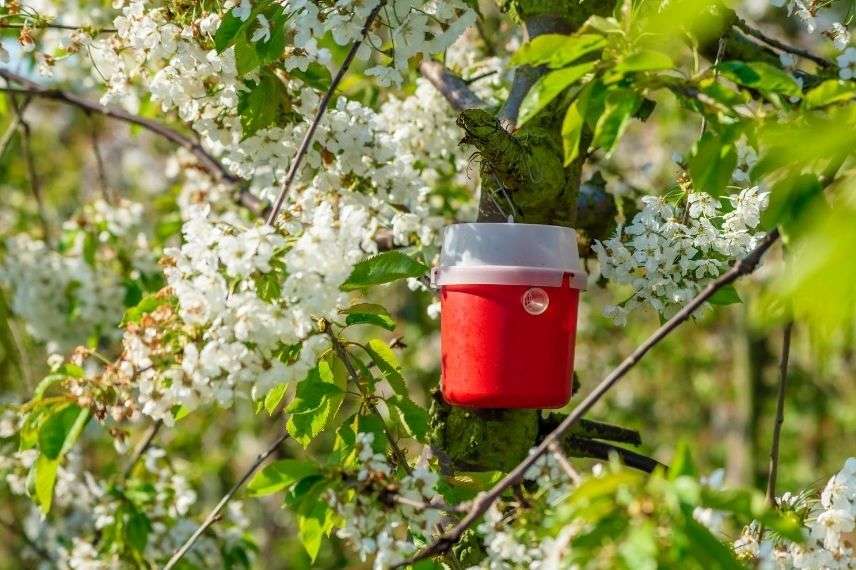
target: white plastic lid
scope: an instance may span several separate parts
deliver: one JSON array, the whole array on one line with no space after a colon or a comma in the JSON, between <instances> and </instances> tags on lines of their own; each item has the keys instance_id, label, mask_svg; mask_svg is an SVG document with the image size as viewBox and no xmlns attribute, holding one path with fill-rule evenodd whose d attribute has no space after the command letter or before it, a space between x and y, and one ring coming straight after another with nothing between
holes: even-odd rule
<instances>
[{"instance_id":1,"label":"white plastic lid","mask_svg":"<svg viewBox=\"0 0 856 570\"><path fill-rule=\"evenodd\" d=\"M580 264L575 230L565 227L534 224L506 223L462 223L445 227L439 266L432 273L432 278L436 285L471 284L497 284L543 286L557 287L562 285L563 275L569 274L571 288L585 289L587 277Z\"/></svg>"}]
</instances>

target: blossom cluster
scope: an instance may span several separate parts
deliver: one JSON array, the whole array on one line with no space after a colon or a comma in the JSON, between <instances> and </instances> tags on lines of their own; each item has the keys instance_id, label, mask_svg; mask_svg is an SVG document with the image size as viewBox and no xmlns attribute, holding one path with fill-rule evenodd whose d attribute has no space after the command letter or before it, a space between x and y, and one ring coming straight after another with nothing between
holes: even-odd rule
<instances>
[{"instance_id":1,"label":"blossom cluster","mask_svg":"<svg viewBox=\"0 0 856 570\"><path fill-rule=\"evenodd\" d=\"M438 475L424 467L416 467L410 474L400 478L395 477L385 455L376 452L373 448L374 433L357 433L355 443L358 466L356 489L350 488L329 497L330 504L342 518L344 524L337 532L337 536L348 541L363 561L373 556L375 569L390 568L415 553L416 545L410 534L418 535L429 541L435 533L437 525L445 515L433 504L440 496L437 491ZM391 505L384 505L378 496L389 492L390 485L394 486L396 496L404 500Z\"/></svg>"},{"instance_id":2,"label":"blossom cluster","mask_svg":"<svg viewBox=\"0 0 856 570\"><path fill-rule=\"evenodd\" d=\"M528 567L536 570L543 568L558 568L562 550L568 543L572 526L568 532L555 537L544 537L541 531L525 525L516 525L512 517L506 515L499 504L493 503L485 515L484 522L477 527L486 555L477 568L496 570L513 567ZM547 509L561 503L573 489L573 484L553 454L544 454L524 473L524 479L533 483L537 490L534 495L539 506Z\"/></svg>"},{"instance_id":3,"label":"blossom cluster","mask_svg":"<svg viewBox=\"0 0 856 570\"><path fill-rule=\"evenodd\" d=\"M743 558L757 562L760 568L777 569L852 569L856 564L854 536L856 529L856 458L849 458L841 470L829 480L820 495L820 500L808 509L808 514L805 518L805 541L802 545L784 541L776 541L767 535L759 544L760 527L756 524L748 526L735 544L735 551ZM793 510L806 500L801 495L795 496L787 494L778 500L781 507Z\"/></svg>"},{"instance_id":4,"label":"blossom cluster","mask_svg":"<svg viewBox=\"0 0 856 570\"><path fill-rule=\"evenodd\" d=\"M768 193L756 186L727 197L728 211L723 206L724 201L700 192L690 193L683 205L670 204L664 197L648 196L642 198L643 207L627 226L619 226L611 239L594 243L602 275L614 283L629 287L631 292L623 303L606 307L604 313L618 323L625 323L628 314L637 307L648 305L665 316L694 297L708 281L719 276L732 262L744 256L755 247L762 234L756 230L768 201Z\"/></svg>"},{"instance_id":5,"label":"blossom cluster","mask_svg":"<svg viewBox=\"0 0 856 570\"><path fill-rule=\"evenodd\" d=\"M803 0L770 0L770 4L778 8L786 8L788 15L797 17L807 32L811 34L818 32L829 38L838 54L835 62L839 69L838 72L841 79L848 80L856 78L856 47L851 45L851 33L847 26L848 22L838 21L835 14L830 11L831 18L818 16L818 9L826 6L822 3Z\"/></svg>"},{"instance_id":6,"label":"blossom cluster","mask_svg":"<svg viewBox=\"0 0 856 570\"><path fill-rule=\"evenodd\" d=\"M127 279L135 280L158 272L148 239L143 230L143 208L141 204L124 201L114 205L98 200L83 207L81 211L64 224L62 246L58 251L42 241L21 233L6 240L5 258L0 263L0 280L11 292L11 310L26 323L27 331L35 338L46 343L49 352L64 352L93 338L115 341L122 337L118 326L122 316Z\"/></svg>"},{"instance_id":7,"label":"blossom cluster","mask_svg":"<svg viewBox=\"0 0 856 570\"><path fill-rule=\"evenodd\" d=\"M70 453L65 465L59 467L51 516L46 519L33 504L20 522L21 532L25 533L29 544L36 544L42 552L30 551L24 553L32 559L33 568L61 568L103 570L126 567L127 555L119 541L111 541L110 537L123 534L122 527L128 523L129 504L138 512L145 512L146 539L142 556L147 560L163 563L198 527L190 518L198 497L187 476L187 466L178 468L175 461L167 459L164 450L155 447L149 449L141 459L138 466L118 491L111 482L100 479L82 467L82 459L78 453ZM199 539L188 554L188 560L202 567L220 567L223 563L221 552L244 541L243 534L249 522L242 512L242 503L232 501L222 522ZM0 485L5 485L13 495L24 496L27 492L27 476L39 452L32 449L0 455Z\"/></svg>"},{"instance_id":8,"label":"blossom cluster","mask_svg":"<svg viewBox=\"0 0 856 570\"><path fill-rule=\"evenodd\" d=\"M247 391L259 398L273 386L302 378L325 345L322 337L312 336L316 318L333 316L348 299L339 289L355 262L377 250L375 238L381 228L390 232L396 244L431 244L444 219L435 214L430 198L433 185L459 175L466 158L457 148L458 132L446 103L426 81L419 80L415 94L402 99L392 98L378 111L341 96L323 118L294 188L286 200L277 230L249 221L236 206L219 199L225 192L190 169L179 202L184 220L182 247L168 250L164 263L170 301L126 328L121 360L103 375L123 390L121 400L137 399L141 413L170 423L177 405L189 410L214 400L225 406ZM98 40L91 47L99 69L108 79L107 100L127 101L132 83L138 81L166 111L174 110L199 134L203 144L235 174L249 181L249 190L264 199L274 199L296 149L319 102L319 95L297 80L286 80L282 87L293 102L292 125L265 127L247 137L238 112L239 96L248 88L236 70L233 49L218 53L210 44L221 18L216 14L203 15L186 26L171 21L164 9L136 0L125 5L115 23L118 33L108 41ZM340 2L329 18L338 19L337 33L350 34L345 16L373 4ZM421 3L395 3L393 14L416 25ZM450 19L461 11L457 5L431 1L427 13ZM289 4L297 19L318 16L315 3ZM298 35L312 29L311 22L293 28ZM76 382L80 398L88 398L85 383ZM441 36L451 41L459 34L448 29ZM240 16L247 3L233 7ZM214 207L203 205L214 195Z\"/></svg>"}]
</instances>

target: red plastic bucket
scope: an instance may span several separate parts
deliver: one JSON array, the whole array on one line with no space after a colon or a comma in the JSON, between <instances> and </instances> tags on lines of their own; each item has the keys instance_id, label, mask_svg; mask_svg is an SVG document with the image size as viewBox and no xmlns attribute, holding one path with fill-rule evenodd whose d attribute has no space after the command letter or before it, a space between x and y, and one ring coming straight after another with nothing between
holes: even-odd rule
<instances>
[{"instance_id":1,"label":"red plastic bucket","mask_svg":"<svg viewBox=\"0 0 856 570\"><path fill-rule=\"evenodd\" d=\"M440 289L441 313L442 392L445 400L452 405L485 408L556 408L567 404L571 394L579 290L585 288L586 276L579 264L575 232L570 228L528 224L472 223L449 226L445 232L440 266L433 271L432 279Z\"/></svg>"}]
</instances>

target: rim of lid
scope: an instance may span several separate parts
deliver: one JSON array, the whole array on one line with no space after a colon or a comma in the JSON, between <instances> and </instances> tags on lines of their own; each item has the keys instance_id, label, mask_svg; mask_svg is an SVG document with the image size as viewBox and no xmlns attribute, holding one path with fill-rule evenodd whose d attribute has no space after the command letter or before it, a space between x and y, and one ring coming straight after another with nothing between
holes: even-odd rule
<instances>
[{"instance_id":1,"label":"rim of lid","mask_svg":"<svg viewBox=\"0 0 856 570\"><path fill-rule=\"evenodd\" d=\"M557 269L514 266L483 266L442 266L433 268L431 274L431 282L433 286L438 287L449 285L512 285L550 287L562 287L564 276L568 275L568 288L583 290L587 288L587 274L582 271L566 271Z\"/></svg>"},{"instance_id":2,"label":"rim of lid","mask_svg":"<svg viewBox=\"0 0 856 570\"><path fill-rule=\"evenodd\" d=\"M576 232L570 227L537 224L482 222L452 224L444 228L439 265L443 267L482 267L487 266L550 269L573 273L584 273L579 257Z\"/></svg>"}]
</instances>

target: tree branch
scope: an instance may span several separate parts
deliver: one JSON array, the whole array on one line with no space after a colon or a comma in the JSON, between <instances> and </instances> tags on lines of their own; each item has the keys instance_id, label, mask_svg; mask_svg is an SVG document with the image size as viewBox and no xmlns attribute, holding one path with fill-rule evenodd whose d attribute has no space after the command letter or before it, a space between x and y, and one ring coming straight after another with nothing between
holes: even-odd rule
<instances>
[{"instance_id":1,"label":"tree branch","mask_svg":"<svg viewBox=\"0 0 856 570\"><path fill-rule=\"evenodd\" d=\"M216 180L237 185L241 180L230 172L197 142L187 136L160 123L128 112L122 109L109 107L67 91L56 89L47 88L22 76L5 69L0 68L0 77L23 87L19 88L0 88L2 92L18 93L57 101L77 107L86 111L102 114L111 118L139 126L162 137L187 150L195 156L205 170L209 172Z\"/></svg>"},{"instance_id":2,"label":"tree branch","mask_svg":"<svg viewBox=\"0 0 856 570\"><path fill-rule=\"evenodd\" d=\"M9 101L15 115L14 123L16 123L21 137L21 146L25 161L26 169L31 191L36 203L37 213L44 235L44 239L47 244L52 244L51 230L48 220L40 182L36 168L34 155L32 151L31 131L29 123L24 118L24 109L29 102L29 98L25 99L24 105L19 104L15 95L9 94Z\"/></svg>"},{"instance_id":3,"label":"tree branch","mask_svg":"<svg viewBox=\"0 0 856 570\"><path fill-rule=\"evenodd\" d=\"M658 467L666 468L665 465L652 458L633 451L609 443L566 434L562 441L564 449L570 449L573 457L574 452L581 453L583 457L589 457L607 461L614 453L627 466L650 474Z\"/></svg>"},{"instance_id":4,"label":"tree branch","mask_svg":"<svg viewBox=\"0 0 856 570\"><path fill-rule=\"evenodd\" d=\"M522 103L530 89L546 70L542 68L535 68L528 66L520 66L515 71L508 97L500 110L497 118L501 126L508 132L512 132L516 129L518 116ZM549 15L540 15L524 20L524 41L528 42L537 36L549 33L569 33L570 29L566 21L560 17Z\"/></svg>"},{"instance_id":5,"label":"tree branch","mask_svg":"<svg viewBox=\"0 0 856 570\"><path fill-rule=\"evenodd\" d=\"M143 438L135 449L128 463L122 473L122 480L125 480L130 474L135 466L150 447L153 441L163 424L161 420L158 420L151 425Z\"/></svg>"},{"instance_id":6,"label":"tree branch","mask_svg":"<svg viewBox=\"0 0 856 570\"><path fill-rule=\"evenodd\" d=\"M360 38L353 42L342 64L320 102L314 118L303 138L291 163L280 191L267 216L266 221L267 225L273 225L282 207L285 198L304 158L308 150L315 133L328 106L333 94L349 68L357 52L368 33L380 11L386 5L386 0L381 0L369 14L363 26Z\"/></svg>"},{"instance_id":7,"label":"tree branch","mask_svg":"<svg viewBox=\"0 0 856 570\"><path fill-rule=\"evenodd\" d=\"M330 339L335 353L345 366L351 380L363 396L363 400L383 425L397 464L404 469L407 473L412 473L404 453L395 441L380 411L365 391L360 381L359 374L354 366L349 353L332 331L328 327L327 335Z\"/></svg>"},{"instance_id":8,"label":"tree branch","mask_svg":"<svg viewBox=\"0 0 856 570\"><path fill-rule=\"evenodd\" d=\"M21 29L25 28L36 29L44 29L42 28L72 31L80 31L94 35L105 33L116 33L118 29L110 27L86 26L77 26L58 23L36 21L26 22L4 22L0 21L0 29L4 28L11 29Z\"/></svg>"},{"instance_id":9,"label":"tree branch","mask_svg":"<svg viewBox=\"0 0 856 570\"><path fill-rule=\"evenodd\" d=\"M759 29L755 28L737 16L734 25L734 26L745 34L763 42L769 46L777 49L809 60L815 63L822 68L827 68L832 67L833 63L822 57L816 55L804 49L789 45L781 41L767 35Z\"/></svg>"},{"instance_id":10,"label":"tree branch","mask_svg":"<svg viewBox=\"0 0 856 570\"><path fill-rule=\"evenodd\" d=\"M776 507L776 488L779 460L779 451L782 425L784 421L784 410L791 340L794 321L789 321L784 327L782 350L779 371L779 379L776 414L771 448L766 495L768 501L771 506Z\"/></svg>"},{"instance_id":11,"label":"tree branch","mask_svg":"<svg viewBox=\"0 0 856 570\"><path fill-rule=\"evenodd\" d=\"M475 499L469 512L457 524L412 558L396 565L396 569L447 552L508 488L520 481L526 471L572 427L655 346L675 330L720 289L755 270L764 254L780 237L777 229L768 233L752 251L719 277L711 282L696 296L638 347L617 367L563 420L561 424L543 439L524 460L507 473L505 477L488 491L480 495Z\"/></svg>"},{"instance_id":12,"label":"tree branch","mask_svg":"<svg viewBox=\"0 0 856 570\"><path fill-rule=\"evenodd\" d=\"M419 68L421 75L431 83L445 98L453 109L458 112L473 108L484 108L488 105L476 95L470 88L467 81L451 72L442 63L429 59L424 59Z\"/></svg>"},{"instance_id":13,"label":"tree branch","mask_svg":"<svg viewBox=\"0 0 856 570\"><path fill-rule=\"evenodd\" d=\"M269 448L258 456L254 462L244 473L241 477L225 495L221 499L202 524L173 555L165 565L163 570L170 570L177 564L206 530L220 518L220 514L223 509L239 490L249 479L269 456L271 456L276 450L289 436L288 432L284 432L277 438Z\"/></svg>"}]
</instances>

